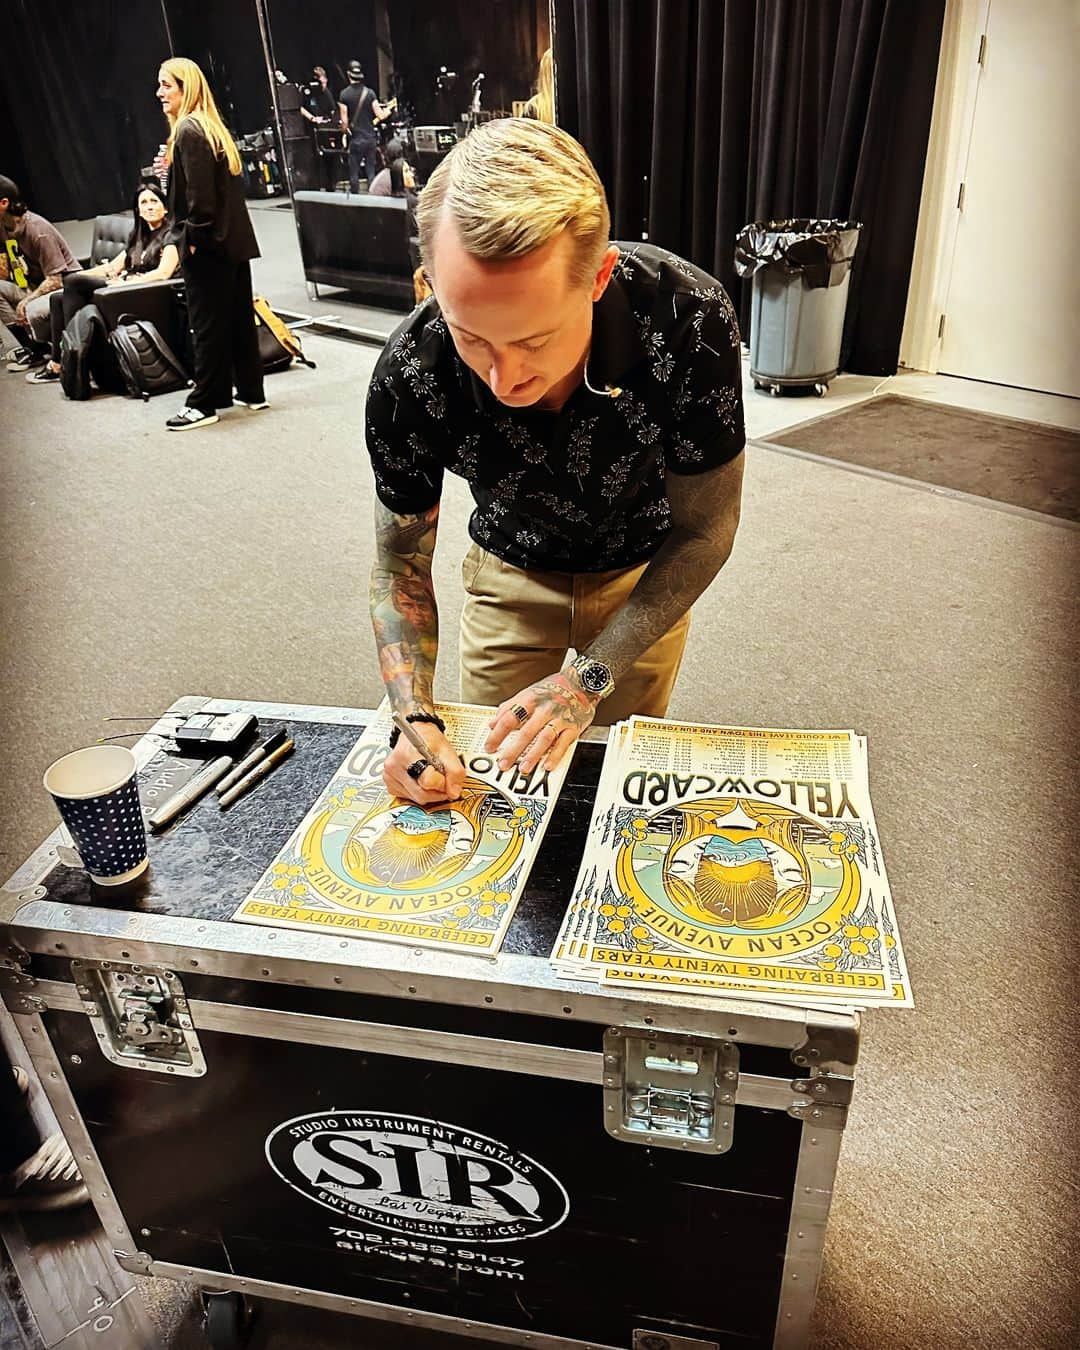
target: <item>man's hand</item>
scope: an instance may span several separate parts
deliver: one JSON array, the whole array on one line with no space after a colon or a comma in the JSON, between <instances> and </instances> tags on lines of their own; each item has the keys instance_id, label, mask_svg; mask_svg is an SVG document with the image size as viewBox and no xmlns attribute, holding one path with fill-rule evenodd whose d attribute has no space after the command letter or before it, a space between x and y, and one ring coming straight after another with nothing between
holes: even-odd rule
<instances>
[{"instance_id":1,"label":"man's hand","mask_svg":"<svg viewBox=\"0 0 1080 1350\"><path fill-rule=\"evenodd\" d=\"M396 746L388 755L383 768L384 786L395 796L424 805L459 799L466 775L465 767L454 748L436 726L424 722L420 727L420 733L446 770L445 778L435 767L427 767L416 780L409 776L407 768L423 757L404 735L400 736Z\"/></svg>"},{"instance_id":2,"label":"man's hand","mask_svg":"<svg viewBox=\"0 0 1080 1350\"><path fill-rule=\"evenodd\" d=\"M27 306L25 298L17 304L15 312L16 321L21 325L26 326L28 321L26 312Z\"/></svg>"},{"instance_id":3,"label":"man's hand","mask_svg":"<svg viewBox=\"0 0 1080 1350\"><path fill-rule=\"evenodd\" d=\"M490 724L491 731L485 743L485 750L493 754L497 749L500 769L505 769L517 762L523 775L528 775L540 763L547 769L555 769L579 737L592 723L599 700L583 690L572 677L560 672L535 683L501 704Z\"/></svg>"}]
</instances>

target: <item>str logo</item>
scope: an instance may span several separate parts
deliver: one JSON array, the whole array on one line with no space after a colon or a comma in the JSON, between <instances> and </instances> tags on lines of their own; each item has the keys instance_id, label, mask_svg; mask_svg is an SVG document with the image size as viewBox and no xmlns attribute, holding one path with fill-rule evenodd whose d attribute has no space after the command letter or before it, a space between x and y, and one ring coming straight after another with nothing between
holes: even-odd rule
<instances>
[{"instance_id":1,"label":"str logo","mask_svg":"<svg viewBox=\"0 0 1080 1350\"><path fill-rule=\"evenodd\" d=\"M304 1115L282 1123L266 1139L266 1156L272 1168L287 1184L311 1201L350 1217L396 1233L473 1243L516 1241L540 1236L562 1224L569 1211L568 1195L558 1180L538 1163L485 1136L445 1123L417 1117L363 1111L345 1110Z\"/></svg>"}]
</instances>

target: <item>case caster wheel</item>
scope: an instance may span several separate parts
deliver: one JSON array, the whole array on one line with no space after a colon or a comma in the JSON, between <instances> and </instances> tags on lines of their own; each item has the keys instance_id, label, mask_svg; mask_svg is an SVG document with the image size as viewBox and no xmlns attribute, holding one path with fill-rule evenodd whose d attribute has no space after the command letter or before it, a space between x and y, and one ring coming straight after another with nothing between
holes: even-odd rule
<instances>
[{"instance_id":1,"label":"case caster wheel","mask_svg":"<svg viewBox=\"0 0 1080 1350\"><path fill-rule=\"evenodd\" d=\"M202 1326L208 1344L214 1350L242 1350L248 1343L251 1332L251 1320L241 1294L231 1292L214 1292L202 1295L204 1308Z\"/></svg>"},{"instance_id":2,"label":"case caster wheel","mask_svg":"<svg viewBox=\"0 0 1080 1350\"><path fill-rule=\"evenodd\" d=\"M814 386L814 392L819 397L824 397L828 392L828 384L818 382Z\"/></svg>"},{"instance_id":3,"label":"case caster wheel","mask_svg":"<svg viewBox=\"0 0 1080 1350\"><path fill-rule=\"evenodd\" d=\"M775 384L770 386L769 387L769 392L772 397L780 397L782 392L781 386Z\"/></svg>"}]
</instances>

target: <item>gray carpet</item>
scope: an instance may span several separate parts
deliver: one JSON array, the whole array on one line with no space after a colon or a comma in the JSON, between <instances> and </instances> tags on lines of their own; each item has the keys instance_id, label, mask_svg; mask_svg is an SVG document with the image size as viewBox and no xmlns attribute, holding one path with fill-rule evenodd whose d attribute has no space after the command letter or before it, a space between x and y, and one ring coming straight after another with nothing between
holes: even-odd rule
<instances>
[{"instance_id":1,"label":"gray carpet","mask_svg":"<svg viewBox=\"0 0 1080 1350\"><path fill-rule=\"evenodd\" d=\"M1080 434L1066 429L890 395L886 395L775 433L773 442L856 465L917 480L1074 521L1080 520Z\"/></svg>"},{"instance_id":2,"label":"gray carpet","mask_svg":"<svg viewBox=\"0 0 1080 1350\"><path fill-rule=\"evenodd\" d=\"M732 560L698 607L672 715L749 725L855 727L868 734L874 799L915 987L916 1010L868 1014L860 1072L830 1220L814 1343L818 1350L1057 1350L1077 1343L1075 1000L1075 577L1080 535L1051 520L1021 516L758 447L750 447L743 523ZM230 412L217 427L171 436L162 427L180 394L143 405L111 397L71 406L55 391L0 374L4 433L0 546L4 772L0 853L9 872L55 824L39 780L51 758L102 735L105 714L154 714L183 692L335 704L369 704L379 693L366 617L371 481L361 444L362 399L375 352L312 337L307 344L320 369L288 371L269 380L270 413ZM453 696L466 494L450 484L436 566L444 633L439 692ZM268 1346L365 1344L320 1324L310 1332L266 1333ZM166 1330L185 1314L180 1293L155 1281L154 1312ZM739 1297L723 1287L723 1252L717 1252L717 1297Z\"/></svg>"}]
</instances>

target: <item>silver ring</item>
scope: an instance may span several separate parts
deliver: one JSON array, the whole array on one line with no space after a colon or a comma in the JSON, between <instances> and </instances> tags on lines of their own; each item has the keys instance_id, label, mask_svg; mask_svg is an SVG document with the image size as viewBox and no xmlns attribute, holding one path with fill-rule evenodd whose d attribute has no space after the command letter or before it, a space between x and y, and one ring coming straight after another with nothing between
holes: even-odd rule
<instances>
[{"instance_id":1,"label":"silver ring","mask_svg":"<svg viewBox=\"0 0 1080 1350\"><path fill-rule=\"evenodd\" d=\"M528 719L529 715L528 710L521 705L514 705L510 710L519 724L523 724Z\"/></svg>"},{"instance_id":2,"label":"silver ring","mask_svg":"<svg viewBox=\"0 0 1080 1350\"><path fill-rule=\"evenodd\" d=\"M418 781L421 777L424 771L430 766L428 761L423 758L419 758L406 768L406 773L413 781Z\"/></svg>"}]
</instances>

